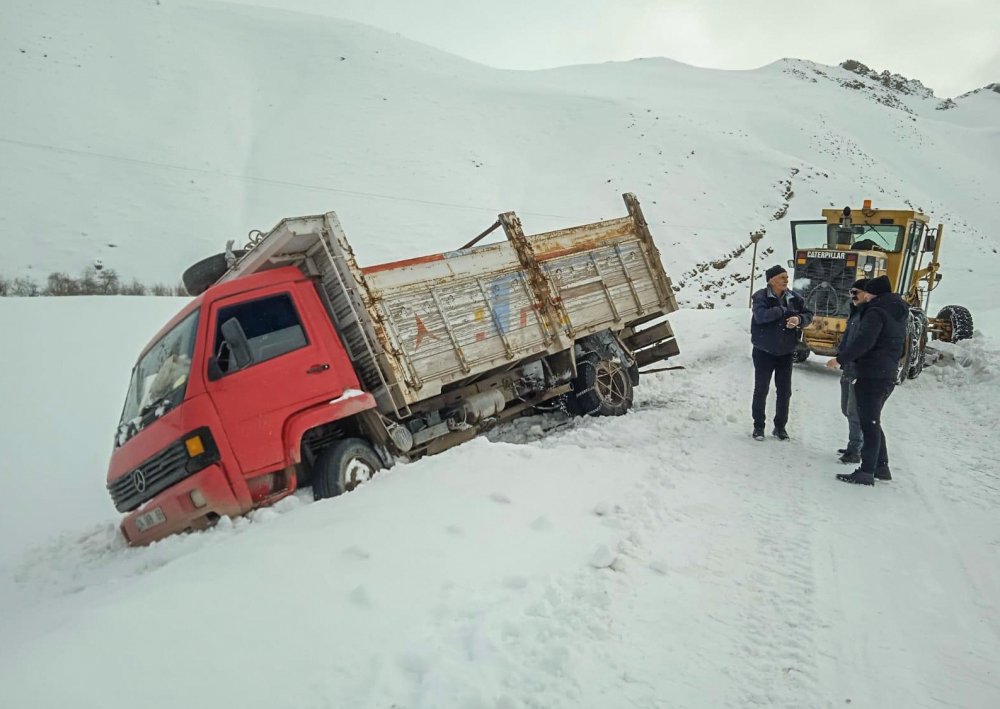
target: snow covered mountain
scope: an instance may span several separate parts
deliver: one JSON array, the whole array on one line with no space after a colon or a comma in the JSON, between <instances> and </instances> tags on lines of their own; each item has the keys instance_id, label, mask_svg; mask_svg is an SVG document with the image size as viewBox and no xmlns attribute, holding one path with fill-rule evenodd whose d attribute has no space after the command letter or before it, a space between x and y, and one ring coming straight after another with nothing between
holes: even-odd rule
<instances>
[{"instance_id":1,"label":"snow covered mountain","mask_svg":"<svg viewBox=\"0 0 1000 709\"><path fill-rule=\"evenodd\" d=\"M759 228L768 229L766 245L782 258L789 252L786 219L817 217L819 209L873 199L876 206L915 205L949 227L948 257L995 279L1000 261L989 240L999 165L1000 94L988 91L959 98L950 110L917 81L875 72L855 62L847 69L788 59L753 71L706 71L660 58L531 72L493 70L367 26L305 15L207 2L103 0L96 4L10 0L0 31L0 90L8 100L0 119L0 176L8 204L0 214L6 256L0 272L9 278L61 270L76 274L96 259L126 278L175 283L186 265L286 216L337 210L364 263L458 247L503 211L516 210L531 233L621 213L620 192L636 192L666 251L684 300L719 302L735 290L733 277L749 271L748 259L699 275L696 268L725 260ZM710 297L698 290L708 281L716 283Z\"/></svg>"},{"instance_id":2,"label":"snow covered mountain","mask_svg":"<svg viewBox=\"0 0 1000 709\"><path fill-rule=\"evenodd\" d=\"M75 274L96 259L128 278L174 282L187 264L285 216L336 210L364 264L455 248L509 209L519 212L529 233L622 214L621 191L637 193L686 309L672 316L686 369L643 378L633 413L619 419L528 418L441 455L392 469L352 494L314 504L306 492L247 518L141 549L124 548L103 479L130 367L144 342L186 301L172 298L0 298L0 483L0 707L493 707L990 707L1000 705L995 658L1000 655L1000 445L994 433L1000 387L1000 311L991 290L1000 273L993 228L1000 180L1000 95L993 86L945 101L915 81L854 64L834 68L792 58L752 71L713 71L656 59L528 72L498 71L356 23L198 0L102 0L90 2L6 0L0 14L0 156L2 276L44 278L53 270ZM971 307L978 331L888 401L885 423L896 480L867 491L835 482L836 450L846 436L836 376L812 361L795 371L789 444L748 438L751 379L746 303L750 232L766 229L759 266L789 258L788 221L867 199L879 207L915 206L946 225L937 307L954 301Z\"/></svg>"}]
</instances>

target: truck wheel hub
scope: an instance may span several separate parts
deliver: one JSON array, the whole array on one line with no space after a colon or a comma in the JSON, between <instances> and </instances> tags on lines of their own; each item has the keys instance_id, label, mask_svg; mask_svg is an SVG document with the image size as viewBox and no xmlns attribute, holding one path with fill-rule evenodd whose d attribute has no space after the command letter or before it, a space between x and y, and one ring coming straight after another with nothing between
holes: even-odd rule
<instances>
[{"instance_id":1,"label":"truck wheel hub","mask_svg":"<svg viewBox=\"0 0 1000 709\"><path fill-rule=\"evenodd\" d=\"M345 484L346 489L350 490L370 480L374 473L373 468L363 460L358 458L354 458L348 461L345 471Z\"/></svg>"},{"instance_id":2,"label":"truck wheel hub","mask_svg":"<svg viewBox=\"0 0 1000 709\"><path fill-rule=\"evenodd\" d=\"M598 394L603 401L616 404L625 400L627 396L627 373L615 363L609 362L601 362L597 366L595 385Z\"/></svg>"}]
</instances>

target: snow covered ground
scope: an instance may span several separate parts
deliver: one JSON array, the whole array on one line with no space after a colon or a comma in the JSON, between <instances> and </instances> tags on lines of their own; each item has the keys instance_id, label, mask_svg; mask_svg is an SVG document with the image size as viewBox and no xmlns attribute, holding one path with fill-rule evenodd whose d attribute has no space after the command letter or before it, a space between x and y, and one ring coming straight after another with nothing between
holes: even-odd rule
<instances>
[{"instance_id":1,"label":"snow covered ground","mask_svg":"<svg viewBox=\"0 0 1000 709\"><path fill-rule=\"evenodd\" d=\"M683 303L716 306L672 315L686 369L645 377L633 413L618 419L527 418L439 456L393 469L352 494L315 504L306 493L240 520L141 549L124 548L103 479L131 365L143 344L185 301L166 298L0 299L0 483L0 707L492 707L1000 707L1000 442L995 431L1000 405L1000 314L994 293L1000 270L994 231L1000 172L1000 93L982 90L938 111L939 99L911 83L906 94L838 68L791 59L747 73L701 70L661 59L533 72L495 71L359 24L201 1L6 1L0 23L0 175L4 277L77 271L97 258L125 276L172 282L184 266L254 227L267 228L284 216L337 210L364 264L456 247L510 208L522 215L528 233L624 214L620 192L638 194ZM788 258L787 221L868 198L885 208L914 204L946 224L943 281L933 303L970 306L978 332L893 394L885 413L895 481L866 490L838 483L835 451L846 439L836 377L814 359L795 370L790 443L750 440L749 253L733 256L754 229L767 228L761 266Z\"/></svg>"},{"instance_id":2,"label":"snow covered ground","mask_svg":"<svg viewBox=\"0 0 1000 709\"><path fill-rule=\"evenodd\" d=\"M1000 477L995 422L1000 346L986 334L948 349L952 358L897 390L886 409L895 481L864 489L834 481L847 424L839 413L837 377L812 361L795 371L791 441L756 443L748 436L751 381L746 310L682 311L673 316L687 369L652 375L641 382L635 411L619 419L565 420L555 415L527 418L435 458L396 468L345 497L313 504L306 493L205 533L172 538L145 549L126 549L116 532L116 516L102 488L103 464L126 379L125 353L141 339L143 315L155 322L180 301L88 298L68 301L0 299L2 329L26 333L5 347L3 444L7 489L0 518L0 688L4 707L242 706L247 707L485 707L930 706L991 707L1000 699L995 663L1000 647ZM47 331L22 329L28 319L45 319ZM1000 320L996 310L982 320L993 330Z\"/></svg>"}]
</instances>

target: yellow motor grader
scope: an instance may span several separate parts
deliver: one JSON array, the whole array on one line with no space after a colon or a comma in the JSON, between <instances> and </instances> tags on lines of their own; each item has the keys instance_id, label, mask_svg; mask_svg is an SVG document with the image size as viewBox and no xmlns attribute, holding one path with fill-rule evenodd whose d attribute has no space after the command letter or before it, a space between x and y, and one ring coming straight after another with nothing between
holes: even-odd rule
<instances>
[{"instance_id":1,"label":"yellow motor grader","mask_svg":"<svg viewBox=\"0 0 1000 709\"><path fill-rule=\"evenodd\" d=\"M874 209L866 199L861 210L852 212L851 208L822 210L823 220L791 221L794 258L788 264L795 270L791 288L801 295L816 317L805 331L794 356L795 362L803 362L811 352L834 357L845 329L850 310L850 287L855 280L886 275L897 293L910 305L907 339L897 372L897 384L918 377L924 367L926 346L929 338L953 343L973 335L973 320L968 308L955 305L944 306L933 319L927 315L930 295L941 280L939 256L944 225L931 228L927 216L918 211Z\"/></svg>"}]
</instances>

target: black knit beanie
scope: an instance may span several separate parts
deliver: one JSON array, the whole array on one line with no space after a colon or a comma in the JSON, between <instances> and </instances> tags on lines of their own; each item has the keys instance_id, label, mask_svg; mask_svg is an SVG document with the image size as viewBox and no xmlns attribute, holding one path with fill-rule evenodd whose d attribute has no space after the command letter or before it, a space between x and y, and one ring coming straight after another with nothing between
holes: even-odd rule
<instances>
[{"instance_id":1,"label":"black knit beanie","mask_svg":"<svg viewBox=\"0 0 1000 709\"><path fill-rule=\"evenodd\" d=\"M891 284L887 276L883 275L870 280L868 282L865 287L866 292L877 296L891 292Z\"/></svg>"},{"instance_id":2,"label":"black knit beanie","mask_svg":"<svg viewBox=\"0 0 1000 709\"><path fill-rule=\"evenodd\" d=\"M770 268L766 270L766 278L768 281L772 278L782 273L786 273L786 269L779 265L775 265Z\"/></svg>"}]
</instances>

